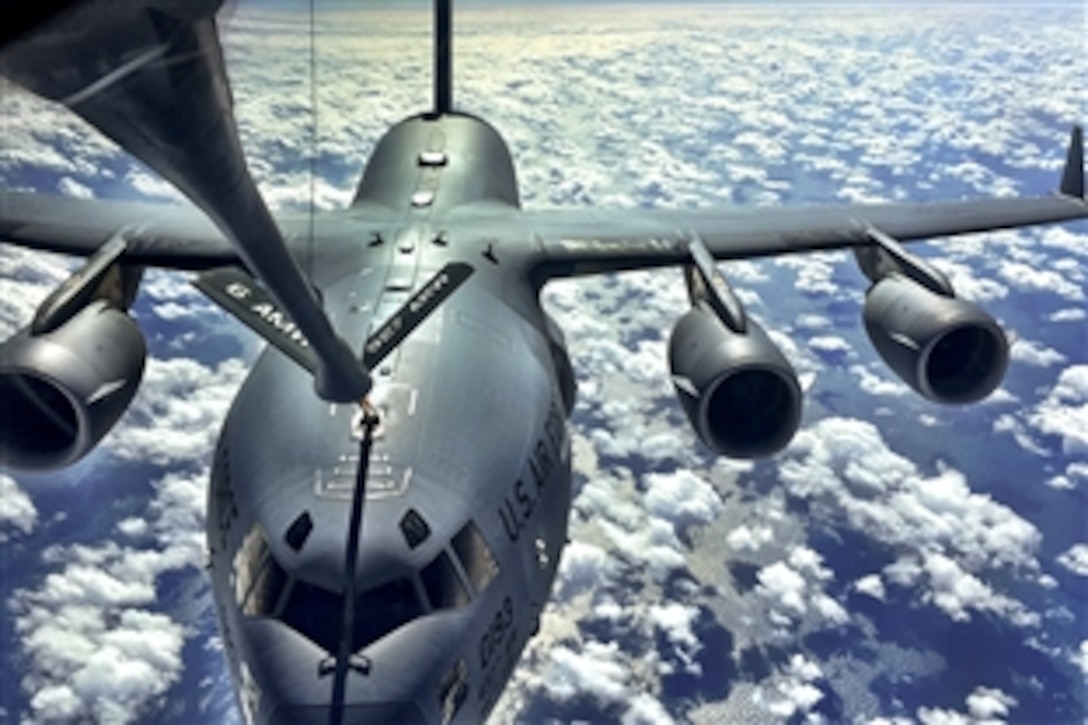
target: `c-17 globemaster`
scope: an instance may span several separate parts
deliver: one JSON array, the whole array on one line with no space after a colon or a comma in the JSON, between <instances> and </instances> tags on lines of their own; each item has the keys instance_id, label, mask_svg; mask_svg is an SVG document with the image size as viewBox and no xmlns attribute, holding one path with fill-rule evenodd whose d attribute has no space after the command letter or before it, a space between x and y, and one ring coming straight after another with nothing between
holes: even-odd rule
<instances>
[{"instance_id":1,"label":"c-17 globemaster","mask_svg":"<svg viewBox=\"0 0 1088 725\"><path fill-rule=\"evenodd\" d=\"M493 126L452 106L450 2L435 2L434 108L396 124L378 143L347 210L272 217L256 190L242 157L215 19L221 0L50 0L26 26L7 25L0 42L0 67L9 79L48 99L62 103L180 188L199 208L87 200L8 192L0 194L0 240L88 257L86 264L42 303L30 324L0 346L0 463L15 469L48 470L71 464L92 449L125 411L141 379L146 352L142 335L127 311L146 265L197 271L196 286L271 343L259 357L230 409L214 455L207 513L207 540L214 597L239 704L247 721L287 723L362 722L480 722L493 707L546 605L566 538L571 495L571 449L566 424L577 391L562 332L540 306L541 288L553 278L664 266L682 266L691 304L669 336L669 365L678 400L703 443L719 454L739 458L767 457L787 446L800 422L802 391L792 367L736 298L714 261L851 247L870 282L862 315L873 345L894 372L925 398L956 405L982 399L1000 384L1009 358L1006 335L986 312L960 299L942 273L903 248L902 241L1085 218L1082 131L1074 129L1058 193L1046 197L764 209L642 210L522 210L511 153Z\"/></svg>"}]
</instances>

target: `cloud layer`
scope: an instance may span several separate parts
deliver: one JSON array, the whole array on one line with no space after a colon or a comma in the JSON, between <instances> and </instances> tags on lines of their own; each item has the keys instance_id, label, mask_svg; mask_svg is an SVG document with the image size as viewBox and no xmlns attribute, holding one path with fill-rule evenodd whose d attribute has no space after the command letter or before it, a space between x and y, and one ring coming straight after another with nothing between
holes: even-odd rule
<instances>
[{"instance_id":1,"label":"cloud layer","mask_svg":"<svg viewBox=\"0 0 1088 725\"><path fill-rule=\"evenodd\" d=\"M741 297L812 385L803 429L785 455L768 463L737 464L709 459L675 406L664 360L667 330L687 305L679 274L663 271L552 285L545 300L565 328L582 388L572 423L578 473L571 531L551 606L493 718L497 723L552 718L641 722L873 718L942 722L1031 717L1029 697L995 681L963 681L956 692L908 688L942 667L902 655L876 623L884 616L920 617L952 627L981 626L986 636L1045 641L1083 563L1081 534L1053 531L1031 513L1060 507L1085 486L1085 351L1075 329L1084 320L1086 236L1082 227L972 236L922 252L947 273L962 296L989 306L1018 335L1005 394L971 411L939 409L919 401L875 359L856 323L864 283L845 254L723 265ZM1044 17L1027 9L820 9L699 8L458 13L456 103L493 121L512 146L526 205L696 206L935 198L1047 191L1058 175L1062 129L1081 112L1086 66L1077 12ZM25 717L129 722L184 691L183 647L201 630L156 599L164 577L180 575L201 583L204 462L245 365L202 346L224 326L176 277L150 275L138 315L154 335L146 382L132 409L91 464L99 479L138 477L144 491L131 509L114 511L112 527L25 554L32 572L8 598L21 654ZM310 109L309 37L295 17L239 13L225 26L238 112L255 177L275 207L344 205L367 155L388 125L429 105L427 17L409 11L330 19L343 32L323 34L315 66L319 107ZM67 115L4 87L0 171L5 186L76 195L173 197L175 193ZM0 336L26 323L38 301L65 276L65 263L4 247L0 252ZM21 543L57 532L54 515L17 476L0 477L0 535ZM1085 677L1087 626L1075 613L1049 666ZM1000 461L1036 495L1022 509L988 461L975 459L971 442L988 436L1003 442ZM820 637L866 655L832 667L813 651ZM942 706L883 697L896 690L941 695Z\"/></svg>"}]
</instances>

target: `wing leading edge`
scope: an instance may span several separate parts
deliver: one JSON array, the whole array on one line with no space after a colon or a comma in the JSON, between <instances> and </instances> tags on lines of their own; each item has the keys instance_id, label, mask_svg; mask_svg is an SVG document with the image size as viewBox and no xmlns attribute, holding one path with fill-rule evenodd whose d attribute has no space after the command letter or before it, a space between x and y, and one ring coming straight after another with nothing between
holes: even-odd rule
<instances>
[{"instance_id":1,"label":"wing leading edge","mask_svg":"<svg viewBox=\"0 0 1088 725\"><path fill-rule=\"evenodd\" d=\"M551 278L677 265L689 262L689 242L698 237L716 259L725 260L839 249L871 244L870 227L902 241L907 241L1088 218L1084 189L1082 131L1074 128L1059 192L1047 196L931 202L685 210L617 210L575 209L494 211L482 214L452 214L436 221L452 238L494 240L531 240L536 246L529 259L535 277L541 281ZM219 230L195 207L150 203L91 200L17 192L0 192L0 240L46 251L88 256L120 232L127 242L125 261L149 266L201 270L242 262ZM350 223L356 236L366 227L389 225L388 215L327 212L321 219ZM306 219L279 218L288 238L305 229Z\"/></svg>"},{"instance_id":2,"label":"wing leading edge","mask_svg":"<svg viewBox=\"0 0 1088 725\"><path fill-rule=\"evenodd\" d=\"M108 240L120 236L127 244L121 261L137 265L196 271L201 271L229 265L246 266L221 231L202 210L187 204L101 200L32 193L0 191L0 243L11 243L32 249L85 257L95 254ZM277 216L276 221L295 259L315 257L328 265L338 264L351 240L367 239L376 233L390 234L395 227L396 217L384 210L368 206L365 211L322 212L313 219L306 213L290 213ZM345 238L349 243L334 243Z\"/></svg>"},{"instance_id":3,"label":"wing leading edge","mask_svg":"<svg viewBox=\"0 0 1088 725\"><path fill-rule=\"evenodd\" d=\"M1088 217L1088 204L1085 200L1082 131L1078 126L1073 130L1059 192L1048 196L908 203L820 205L795 207L706 209L702 210L640 210L608 211L588 209L522 211L465 219L465 231L474 236L502 239L531 237L537 246L531 264L537 280L683 264L690 260L689 243L699 238L716 259L727 260L855 247L872 243L871 228L902 241L914 241L936 237L1073 220Z\"/></svg>"},{"instance_id":4,"label":"wing leading edge","mask_svg":"<svg viewBox=\"0 0 1088 725\"><path fill-rule=\"evenodd\" d=\"M241 262L231 245L205 214L194 207L166 204L93 200L60 196L0 191L0 240L39 250L84 256L91 256L109 239L120 234L127 243L124 260L135 264L193 270L200 270Z\"/></svg>"}]
</instances>

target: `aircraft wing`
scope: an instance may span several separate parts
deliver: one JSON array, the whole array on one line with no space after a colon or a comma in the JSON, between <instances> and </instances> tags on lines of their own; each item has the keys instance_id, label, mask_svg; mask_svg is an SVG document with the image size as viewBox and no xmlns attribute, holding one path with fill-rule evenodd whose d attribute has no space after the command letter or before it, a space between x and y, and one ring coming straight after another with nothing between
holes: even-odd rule
<instances>
[{"instance_id":1,"label":"aircraft wing","mask_svg":"<svg viewBox=\"0 0 1088 725\"><path fill-rule=\"evenodd\" d=\"M907 241L1070 220L1088 216L1088 206L1083 199L1056 195L1050 197L923 203L690 210L637 210L610 212L588 209L582 210L528 211L509 221L514 236L530 233L538 246L533 264L536 274L543 279L680 264L689 261L688 243L699 237L716 259L725 260L846 248L872 243L866 227L873 227L898 240ZM498 229L483 225L498 238L503 238Z\"/></svg>"},{"instance_id":2,"label":"aircraft wing","mask_svg":"<svg viewBox=\"0 0 1088 725\"><path fill-rule=\"evenodd\" d=\"M202 210L188 204L85 199L56 195L21 192L0 191L0 243L11 243L33 249L85 257L93 254L108 240L120 234L127 243L122 261L145 266L201 271L227 265L247 266L220 230ZM315 250L308 245L312 235L321 249L319 261L335 267L344 251L344 244L331 244L335 239L366 240L376 233L388 234L396 228L397 216L385 208L370 204L366 208L342 212L320 212L312 220L308 214L290 213L277 216L276 222L294 258L303 260Z\"/></svg>"},{"instance_id":3,"label":"aircraft wing","mask_svg":"<svg viewBox=\"0 0 1088 725\"><path fill-rule=\"evenodd\" d=\"M36 249L85 256L91 255L109 239L120 233L127 242L126 261L144 265L199 270L241 262L231 245L205 214L194 207L168 204L108 201L16 192L0 192L0 240Z\"/></svg>"},{"instance_id":4,"label":"aircraft wing","mask_svg":"<svg viewBox=\"0 0 1088 725\"><path fill-rule=\"evenodd\" d=\"M530 263L534 276L541 281L551 278L680 264L690 261L689 244L698 237L716 259L725 260L846 248L873 243L872 229L901 241L912 241L952 235L1065 221L1088 217L1084 191L1082 131L1078 126L1073 132L1059 191L1047 196L908 203L819 205L791 207L731 208L693 210L617 210L579 209L500 212L474 219L471 232L483 240L526 239L536 246Z\"/></svg>"}]
</instances>

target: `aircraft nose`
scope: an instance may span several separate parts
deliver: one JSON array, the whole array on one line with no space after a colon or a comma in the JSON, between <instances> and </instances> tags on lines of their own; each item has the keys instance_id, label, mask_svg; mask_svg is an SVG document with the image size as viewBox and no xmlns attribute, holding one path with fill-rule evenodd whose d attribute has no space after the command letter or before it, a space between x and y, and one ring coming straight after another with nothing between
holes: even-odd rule
<instances>
[{"instance_id":1,"label":"aircraft nose","mask_svg":"<svg viewBox=\"0 0 1088 725\"><path fill-rule=\"evenodd\" d=\"M402 725L426 725L427 721L419 707L414 702L400 701L389 701L360 704L345 705L342 721L345 725L356 723ZM276 707L270 719L271 723L287 725L328 725L330 721L331 708L327 706L305 706L295 705Z\"/></svg>"}]
</instances>

